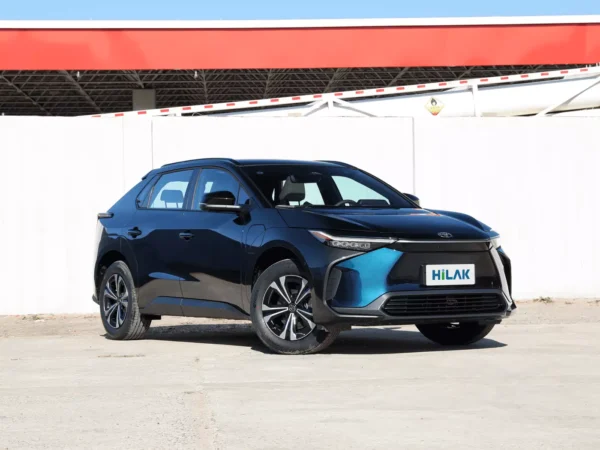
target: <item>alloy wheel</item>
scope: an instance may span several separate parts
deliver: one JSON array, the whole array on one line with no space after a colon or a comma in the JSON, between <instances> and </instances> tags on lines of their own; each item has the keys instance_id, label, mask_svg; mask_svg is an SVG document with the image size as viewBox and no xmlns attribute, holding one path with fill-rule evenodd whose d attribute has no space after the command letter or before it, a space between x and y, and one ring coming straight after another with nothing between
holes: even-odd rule
<instances>
[{"instance_id":1,"label":"alloy wheel","mask_svg":"<svg viewBox=\"0 0 600 450\"><path fill-rule=\"evenodd\" d=\"M262 308L263 320L269 330L279 338L292 341L300 340L310 335L317 326L313 321L313 315L311 303L311 290L306 279L296 275L288 275L281 277L270 284L263 297Z\"/></svg>"},{"instance_id":2,"label":"alloy wheel","mask_svg":"<svg viewBox=\"0 0 600 450\"><path fill-rule=\"evenodd\" d=\"M112 328L120 328L124 322L129 304L129 294L124 280L122 276L118 274L113 274L107 281L104 291L104 315L107 322Z\"/></svg>"}]
</instances>

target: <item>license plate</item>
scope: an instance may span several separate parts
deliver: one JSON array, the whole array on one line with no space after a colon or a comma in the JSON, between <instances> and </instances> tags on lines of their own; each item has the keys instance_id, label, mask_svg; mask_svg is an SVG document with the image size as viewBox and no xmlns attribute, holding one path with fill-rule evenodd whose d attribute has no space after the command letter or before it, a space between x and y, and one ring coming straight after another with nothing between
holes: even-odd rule
<instances>
[{"instance_id":1,"label":"license plate","mask_svg":"<svg viewBox=\"0 0 600 450\"><path fill-rule=\"evenodd\" d=\"M462 285L475 285L475 264L443 264L441 265L426 265L425 284L428 286L439 286Z\"/></svg>"}]
</instances>

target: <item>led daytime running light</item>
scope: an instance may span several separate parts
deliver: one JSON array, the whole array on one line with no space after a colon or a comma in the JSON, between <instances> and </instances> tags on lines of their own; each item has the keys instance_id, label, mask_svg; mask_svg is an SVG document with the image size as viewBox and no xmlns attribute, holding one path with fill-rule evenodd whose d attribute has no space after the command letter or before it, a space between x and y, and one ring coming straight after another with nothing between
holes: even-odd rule
<instances>
[{"instance_id":1,"label":"led daytime running light","mask_svg":"<svg viewBox=\"0 0 600 450\"><path fill-rule=\"evenodd\" d=\"M342 249L361 251L366 251L385 245L390 244L396 241L396 239L388 238L370 238L348 237L344 237L334 236L324 232L310 230L309 232L316 238L323 243L329 246Z\"/></svg>"}]
</instances>

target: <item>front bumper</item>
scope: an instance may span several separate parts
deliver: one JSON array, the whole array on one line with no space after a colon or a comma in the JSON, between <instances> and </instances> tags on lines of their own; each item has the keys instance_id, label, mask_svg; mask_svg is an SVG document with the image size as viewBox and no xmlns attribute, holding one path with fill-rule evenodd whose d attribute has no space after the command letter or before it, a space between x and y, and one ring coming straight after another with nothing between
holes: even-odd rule
<instances>
[{"instance_id":1,"label":"front bumper","mask_svg":"<svg viewBox=\"0 0 600 450\"><path fill-rule=\"evenodd\" d=\"M389 292L379 297L365 308L329 308L336 316L330 323L374 324L378 323L399 324L410 324L471 321L499 323L503 319L510 317L516 307L513 302L506 298L500 290L474 290L453 289L449 290L437 290L433 296L420 291L409 291ZM488 297L494 307L460 308L460 303L465 303ZM428 301L433 297L435 302L424 302L425 297Z\"/></svg>"},{"instance_id":2,"label":"front bumper","mask_svg":"<svg viewBox=\"0 0 600 450\"><path fill-rule=\"evenodd\" d=\"M470 321L496 323L511 316L516 308L510 293L510 263L507 256L488 246L475 252L461 249L454 244L450 252L438 247L422 246L415 251L401 251L397 248L383 248L370 252L343 258L329 265L322 288L312 305L315 322L325 325L332 324L368 325L379 324L411 324ZM475 263L477 278L474 286L436 287L424 286L422 275L424 264L440 263ZM504 268L503 259L508 265L508 269Z\"/></svg>"}]
</instances>

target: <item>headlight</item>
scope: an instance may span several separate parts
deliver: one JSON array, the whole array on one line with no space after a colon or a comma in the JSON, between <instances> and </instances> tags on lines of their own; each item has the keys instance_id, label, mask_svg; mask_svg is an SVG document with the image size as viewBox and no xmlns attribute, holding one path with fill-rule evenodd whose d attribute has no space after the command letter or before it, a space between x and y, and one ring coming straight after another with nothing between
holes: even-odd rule
<instances>
[{"instance_id":1,"label":"headlight","mask_svg":"<svg viewBox=\"0 0 600 450\"><path fill-rule=\"evenodd\" d=\"M344 237L334 236L324 232L309 230L312 235L321 242L329 246L342 249L361 251L363 252L373 250L395 242L397 239L387 238L372 238L350 237Z\"/></svg>"},{"instance_id":2,"label":"headlight","mask_svg":"<svg viewBox=\"0 0 600 450\"><path fill-rule=\"evenodd\" d=\"M493 239L491 240L493 247L497 249L501 247L500 241L500 237L499 235L491 238Z\"/></svg>"}]
</instances>

